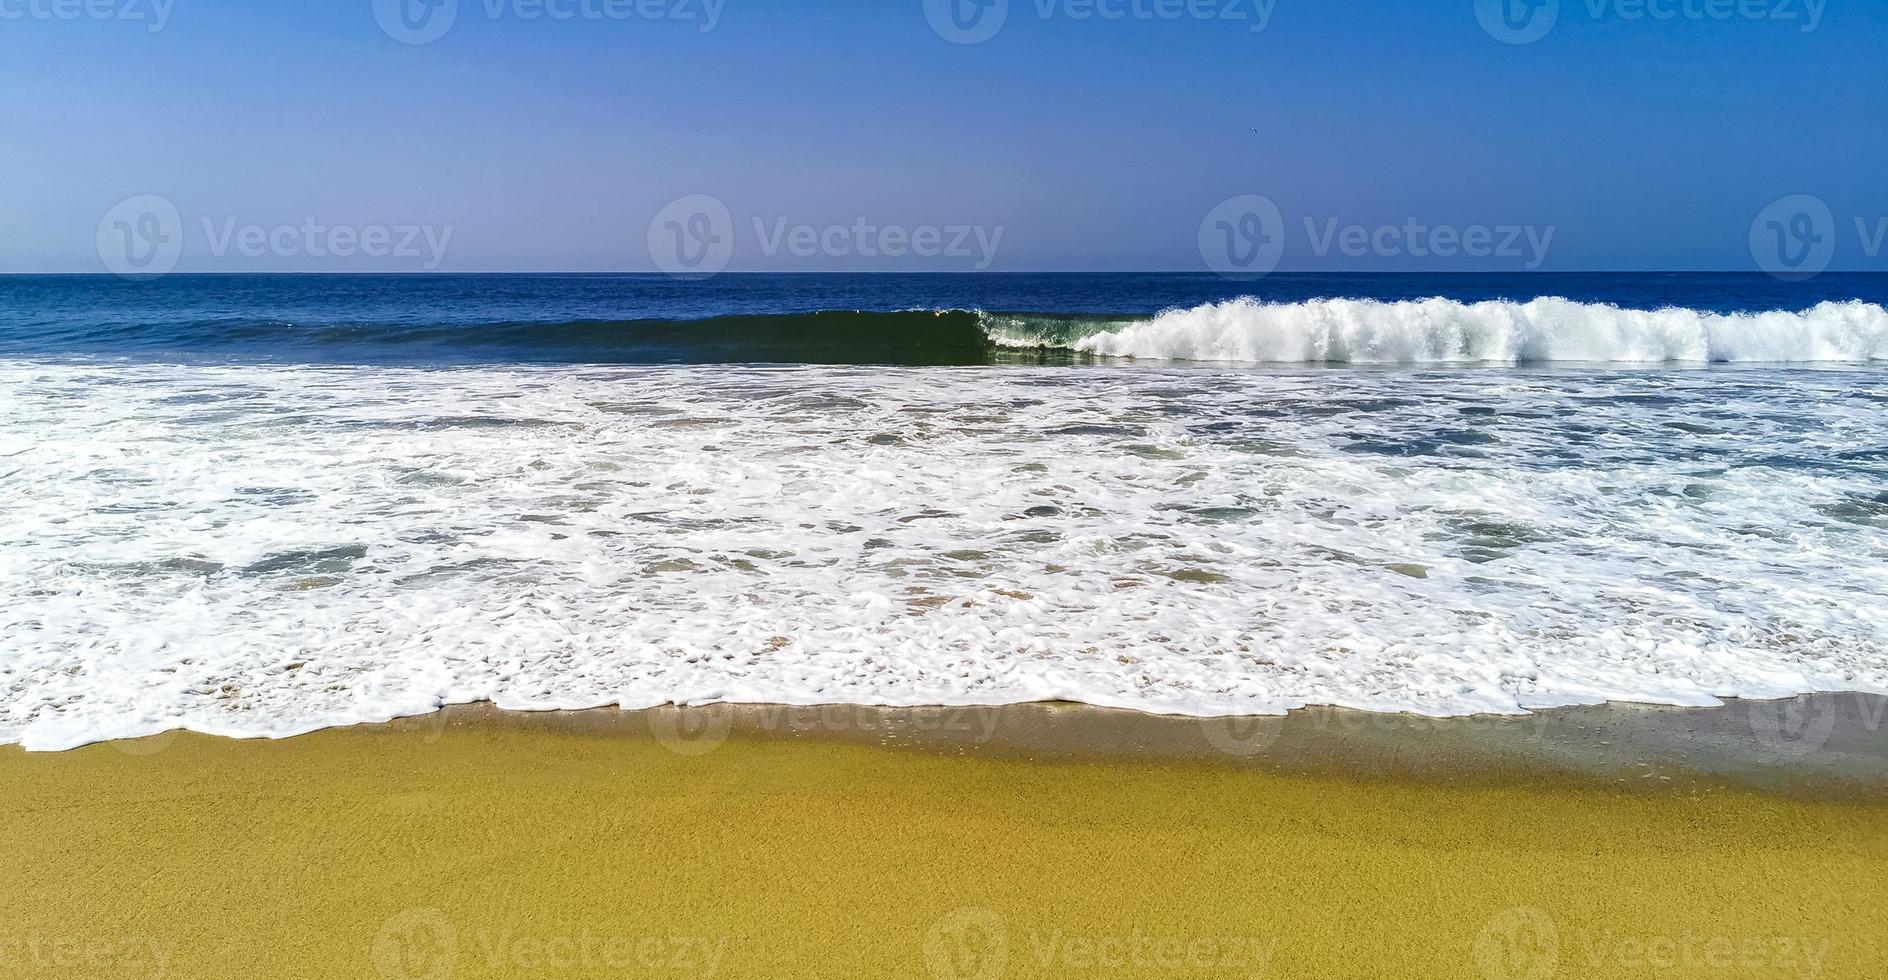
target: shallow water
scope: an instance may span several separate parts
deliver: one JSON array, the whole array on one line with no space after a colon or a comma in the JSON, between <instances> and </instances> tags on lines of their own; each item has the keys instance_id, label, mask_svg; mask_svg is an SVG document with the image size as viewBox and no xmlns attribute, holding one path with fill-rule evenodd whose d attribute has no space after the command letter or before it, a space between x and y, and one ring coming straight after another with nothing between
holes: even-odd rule
<instances>
[{"instance_id":1,"label":"shallow water","mask_svg":"<svg viewBox=\"0 0 1888 980\"><path fill-rule=\"evenodd\" d=\"M44 749L181 727L232 734L282 734L484 699L515 709L737 700L791 703L968 704L1054 699L1189 714L1268 714L1310 703L1452 715L1617 700L1688 704L1829 690L1888 692L1888 448L1880 374L1864 370L1390 370L845 368L184 364L18 357L0 362L0 596L0 740Z\"/></svg>"}]
</instances>

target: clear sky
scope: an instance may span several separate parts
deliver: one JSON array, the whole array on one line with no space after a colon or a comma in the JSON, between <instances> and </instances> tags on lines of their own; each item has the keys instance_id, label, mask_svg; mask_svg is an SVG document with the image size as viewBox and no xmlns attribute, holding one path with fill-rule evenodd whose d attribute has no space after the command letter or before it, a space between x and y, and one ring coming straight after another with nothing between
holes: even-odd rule
<instances>
[{"instance_id":1,"label":"clear sky","mask_svg":"<svg viewBox=\"0 0 1888 980\"><path fill-rule=\"evenodd\" d=\"M125 198L152 193L175 205L184 233L179 271L388 270L651 271L651 222L676 198L707 194L726 206L733 233L731 268L762 270L1200 270L1209 211L1236 195L1263 195L1284 219L1284 269L1524 268L1577 269L1752 269L1752 222L1773 200L1804 193L1827 203L1836 224L1834 268L1888 269L1866 233L1888 218L1888 4L1873 0L1649 0L1514 0L1506 21L1491 0L1338 0L986 0L951 11L943 0L446 0L447 8L398 10L396 0L0 0L0 271L100 271L101 220ZM1413 256L1435 229L1526 229L1552 240L1519 256ZM349 228L344 246L381 227L397 245L408 225L435 233L435 252L337 258L323 236ZM910 241L934 227L946 252L958 226L970 230L954 254L887 256L871 244L890 225ZM1360 256L1338 244L1351 226L1374 237ZM296 228L245 253L238 235ZM795 228L819 240L795 254ZM530 16L546 3L570 17Z\"/></svg>"}]
</instances>

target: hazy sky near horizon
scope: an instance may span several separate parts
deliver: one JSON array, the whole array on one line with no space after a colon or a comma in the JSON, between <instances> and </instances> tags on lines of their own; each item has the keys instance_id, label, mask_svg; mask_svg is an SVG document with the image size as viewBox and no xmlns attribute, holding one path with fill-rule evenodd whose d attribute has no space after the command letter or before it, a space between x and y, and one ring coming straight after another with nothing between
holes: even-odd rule
<instances>
[{"instance_id":1,"label":"hazy sky near horizon","mask_svg":"<svg viewBox=\"0 0 1888 980\"><path fill-rule=\"evenodd\" d=\"M1495 0L984 0L871 0L441 0L435 8L369 0L0 0L0 272L98 272L107 215L129 197L155 194L175 207L183 235L178 271L652 271L671 201L706 194L726 207L735 270L1205 270L1216 205L1245 194L1269 199L1283 221L1281 269L1753 269L1752 223L1778 198L1812 194L1833 216L1834 269L1888 269L1876 230L1888 219L1888 3L1856 0L1576 0L1500 11ZM1480 227L1513 254L1463 254ZM363 256L368 240L400 254Z\"/></svg>"}]
</instances>

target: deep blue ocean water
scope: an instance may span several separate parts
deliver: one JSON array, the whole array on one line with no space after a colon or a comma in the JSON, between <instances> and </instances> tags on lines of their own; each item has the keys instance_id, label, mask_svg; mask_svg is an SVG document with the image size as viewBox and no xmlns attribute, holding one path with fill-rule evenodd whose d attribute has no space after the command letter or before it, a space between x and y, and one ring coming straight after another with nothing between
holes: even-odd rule
<instances>
[{"instance_id":1,"label":"deep blue ocean water","mask_svg":"<svg viewBox=\"0 0 1888 980\"><path fill-rule=\"evenodd\" d=\"M1676 308L1718 314L1802 311L1830 301L1888 305L1888 273L1845 273L1793 284L1760 274L1692 273L1469 274L1278 274L1255 282L1234 282L1210 274L1088 274L848 275L726 274L703 282L648 275L174 275L143 283L106 276L0 276L0 354L379 363L446 362L659 362L993 363L986 322L974 315L932 316L931 310L1030 315L1010 323L1053 349L1124 322L1248 296L1267 304L1300 304L1337 298L1397 302L1440 297L1467 303L1555 298L1643 311Z\"/></svg>"}]
</instances>

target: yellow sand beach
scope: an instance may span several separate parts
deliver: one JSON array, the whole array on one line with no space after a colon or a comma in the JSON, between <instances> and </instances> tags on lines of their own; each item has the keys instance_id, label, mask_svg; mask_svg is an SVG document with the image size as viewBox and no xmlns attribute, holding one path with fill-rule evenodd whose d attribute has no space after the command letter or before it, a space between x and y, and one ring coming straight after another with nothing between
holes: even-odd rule
<instances>
[{"instance_id":1,"label":"yellow sand beach","mask_svg":"<svg viewBox=\"0 0 1888 980\"><path fill-rule=\"evenodd\" d=\"M1625 788L1579 773L1488 771L1455 780L1393 772L1300 774L1194 758L971 751L942 739L907 749L856 739L727 730L709 738L658 720L644 731L466 709L446 715L265 743L183 734L41 755L1 748L0 977L299 977L431 980L454 977L1227 977L1882 977L1888 965L1888 799L1873 791L1792 798L1690 777Z\"/></svg>"}]
</instances>

